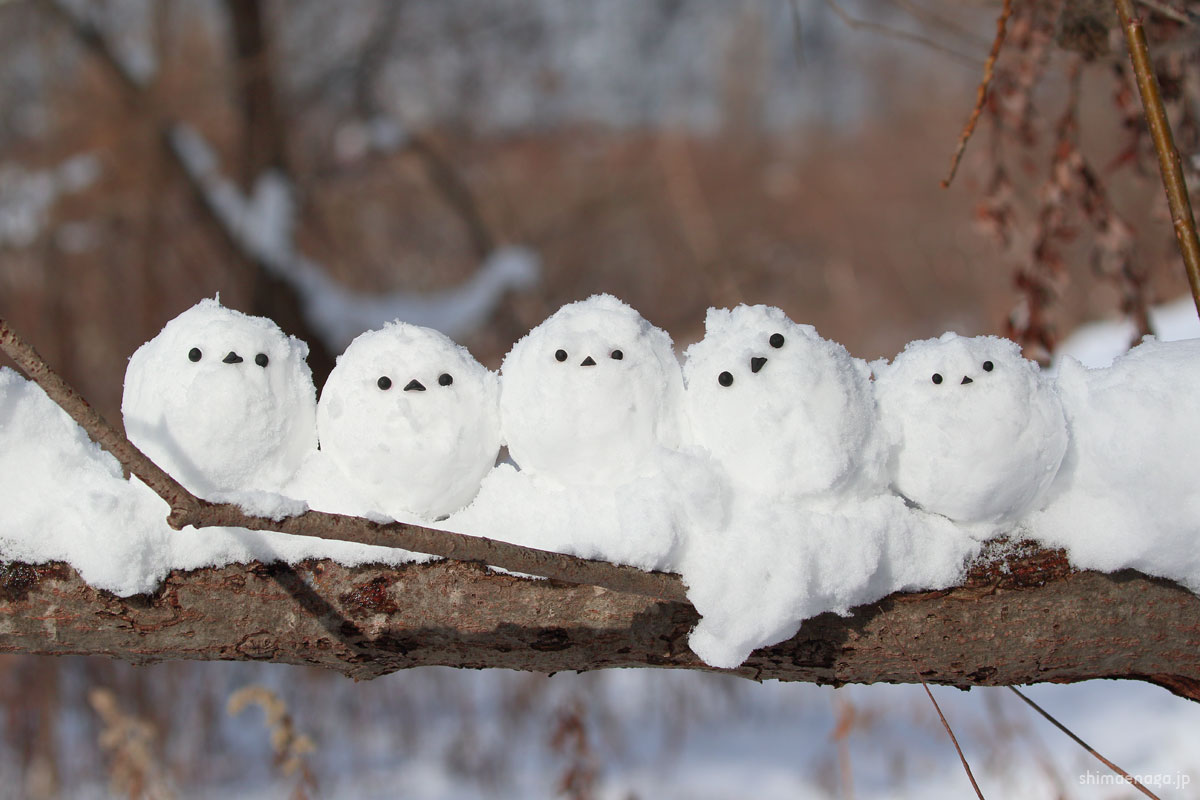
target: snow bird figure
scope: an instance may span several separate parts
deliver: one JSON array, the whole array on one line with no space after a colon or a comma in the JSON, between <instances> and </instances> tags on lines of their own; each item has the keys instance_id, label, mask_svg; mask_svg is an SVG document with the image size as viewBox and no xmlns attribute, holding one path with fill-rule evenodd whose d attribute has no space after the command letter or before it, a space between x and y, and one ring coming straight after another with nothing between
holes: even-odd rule
<instances>
[{"instance_id":1,"label":"snow bird figure","mask_svg":"<svg viewBox=\"0 0 1200 800\"><path fill-rule=\"evenodd\" d=\"M1060 466L1068 444L1068 427L1058 393L1034 363L1023 358L1015 342L992 336L966 338L948 332L939 338L910 343L891 365L878 366L876 385L882 420L891 444L889 466L892 487L902 496L926 510L963 523L1010 524L1038 507Z\"/></svg>"},{"instance_id":2,"label":"snow bird figure","mask_svg":"<svg viewBox=\"0 0 1200 800\"><path fill-rule=\"evenodd\" d=\"M881 485L883 451L877 432L875 404L868 365L850 355L840 344L821 338L812 326L794 323L777 307L741 305L731 310L708 309L705 338L688 348L684 370L686 388L685 407L694 439L722 464L731 479L757 493L789 499Z\"/></svg>"},{"instance_id":3,"label":"snow bird figure","mask_svg":"<svg viewBox=\"0 0 1200 800\"><path fill-rule=\"evenodd\" d=\"M679 408L683 382L669 334L646 321L637 311L608 294L565 305L514 345L504 360L501 371L501 427L511 455L523 471L566 484L620 484L654 469L660 448L673 448L679 445Z\"/></svg>"},{"instance_id":4,"label":"snow bird figure","mask_svg":"<svg viewBox=\"0 0 1200 800\"><path fill-rule=\"evenodd\" d=\"M188 489L203 496L246 490L277 492L297 470L306 456L316 450L315 389L306 359L309 349L304 342L284 334L273 321L222 307L217 299L205 299L167 323L160 333L133 353L127 366L121 410L129 439Z\"/></svg>"},{"instance_id":5,"label":"snow bird figure","mask_svg":"<svg viewBox=\"0 0 1200 800\"><path fill-rule=\"evenodd\" d=\"M465 507L475 497L485 474L494 466L500 446L497 378L464 348L436 330L395 321L381 329L360 334L341 355L323 390L316 414L321 449L367 500L391 517L409 515L432 521Z\"/></svg>"}]
</instances>

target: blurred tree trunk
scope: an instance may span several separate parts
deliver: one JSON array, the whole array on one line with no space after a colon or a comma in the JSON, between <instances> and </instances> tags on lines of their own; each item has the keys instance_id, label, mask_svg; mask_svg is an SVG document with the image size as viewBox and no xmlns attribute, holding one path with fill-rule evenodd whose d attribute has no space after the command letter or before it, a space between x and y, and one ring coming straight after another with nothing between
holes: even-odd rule
<instances>
[{"instance_id":1,"label":"blurred tree trunk","mask_svg":"<svg viewBox=\"0 0 1200 800\"><path fill-rule=\"evenodd\" d=\"M294 192L295 183L288 165L285 127L275 88L272 53L264 5L260 0L225 0L234 47L234 65L242 126L241 146L238 152L236 174L245 194L251 197L257 180L270 170L277 171L288 177ZM252 312L272 319L285 331L306 341L310 348L308 360L317 386L322 386L334 363L334 356L311 327L303 313L300 298L295 290L260 264L256 264L252 277Z\"/></svg>"}]
</instances>

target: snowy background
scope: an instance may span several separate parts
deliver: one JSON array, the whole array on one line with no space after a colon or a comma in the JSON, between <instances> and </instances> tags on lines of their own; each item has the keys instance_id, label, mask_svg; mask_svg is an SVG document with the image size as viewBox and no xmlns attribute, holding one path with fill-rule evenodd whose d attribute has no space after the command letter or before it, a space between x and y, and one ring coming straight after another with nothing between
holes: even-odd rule
<instances>
[{"instance_id":1,"label":"snowy background","mask_svg":"<svg viewBox=\"0 0 1200 800\"><path fill-rule=\"evenodd\" d=\"M1001 249L975 231L989 179L989 131L985 123L953 188L937 188L978 79L997 9L953 5L791 2L411 3L266 3L284 159L250 158L226 6L199 0L73 0L61 16L29 2L0 5L0 312L113 421L117 419L127 357L180 311L219 291L228 305L311 330L336 353L357 331L403 311L444 326L492 369L518 337L564 303L606 290L628 301L685 346L701 338L706 306L770 302L866 359L894 356L905 342L955 329L966 335L1002 332L1028 235ZM565 774L592 774L597 797L964 797L971 789L920 687L823 687L749 683L713 676L634 671L577 676L417 670L362 684L294 668L240 664L171 664L135 669L114 661L9 657L0 658L0 755L7 797L105 796L112 762L87 692L108 687L123 710L154 725L152 762L178 796L290 796L298 782L275 769L261 712L225 713L231 692L258 683L278 692L316 748L309 758L316 796L552 797ZM1103 770L1005 690L935 690L988 796L1116 798L1134 793L1102 782ZM1127 771L1174 781L1161 796L1195 796L1200 735L1195 706L1150 686L1101 682L1029 689L1031 696ZM1151 296L1163 302L1184 292L1152 167L1146 178L1105 170L1114 202L1132 223ZM1033 98L1036 141L1011 171L1015 209L1036 210L1054 124L1062 110L1069 55L1053 48ZM1055 312L1060 334L1117 313L1121 291L1094 280L1086 230L1061 248L1067 266ZM1099 166L1119 164L1128 147L1104 59L1082 70L1084 150ZM1128 324L1066 341L1063 349L1101 364L1133 340ZM146 93L133 96L73 30L70 20L96 23L123 73ZM893 30L853 29L837 11ZM1182 58L1185 92L1194 86L1195 64ZM466 186L479 220L450 188ZM1185 302L1170 320L1195 318ZM1186 162L1195 145L1180 133Z\"/></svg>"}]
</instances>

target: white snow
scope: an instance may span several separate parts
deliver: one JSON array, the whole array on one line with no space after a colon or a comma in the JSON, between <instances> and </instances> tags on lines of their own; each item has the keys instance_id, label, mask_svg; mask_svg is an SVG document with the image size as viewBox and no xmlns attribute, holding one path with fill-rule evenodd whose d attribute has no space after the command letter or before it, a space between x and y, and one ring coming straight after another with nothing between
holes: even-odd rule
<instances>
[{"instance_id":1,"label":"white snow","mask_svg":"<svg viewBox=\"0 0 1200 800\"><path fill-rule=\"evenodd\" d=\"M717 460L735 498L728 517L700 520L690 532L681 566L689 598L703 617L688 642L695 653L713 666L736 667L756 648L790 638L805 619L827 611L841 613L901 589L938 588L958 582L977 543L945 519L921 513L886 491L883 470L885 454L869 367L839 345L821 338L811 326L795 324L777 308L740 306L732 311L709 309L704 339L688 349L684 372L687 382L686 403L693 440Z\"/></svg>"},{"instance_id":2,"label":"white snow","mask_svg":"<svg viewBox=\"0 0 1200 800\"><path fill-rule=\"evenodd\" d=\"M701 457L680 450L682 377L669 336L613 296L601 295L566 305L514 345L501 367L501 429L511 457L521 470L502 464L487 477L475 505L448 523L465 532L508 540L520 544L652 569L672 569L681 537L693 519L722 515L726 492Z\"/></svg>"},{"instance_id":3,"label":"white snow","mask_svg":"<svg viewBox=\"0 0 1200 800\"><path fill-rule=\"evenodd\" d=\"M117 461L97 445L41 389L7 368L0 369L0 481L5 493L5 513L0 516L0 558L35 563L62 561L71 564L90 585L123 596L154 591L172 569L189 569L253 561L294 563L309 558L331 558L343 563L401 563L412 558L403 551L273 533L224 528L171 530L166 523L168 505L139 481L124 479Z\"/></svg>"},{"instance_id":4,"label":"white snow","mask_svg":"<svg viewBox=\"0 0 1200 800\"><path fill-rule=\"evenodd\" d=\"M772 497L789 498L877 489L881 478L883 450L877 429L877 416L867 363L851 357L843 346L820 337L812 326L795 324L776 308L764 306L740 306L733 310L709 309L704 339L688 348L684 370L687 387L685 403L694 440L712 454L737 486Z\"/></svg>"},{"instance_id":5,"label":"white snow","mask_svg":"<svg viewBox=\"0 0 1200 800\"><path fill-rule=\"evenodd\" d=\"M1057 472L1067 446L1066 422L1056 391L1034 363L1023 358L1016 343L993 336L966 338L948 332L940 338L910 343L891 365L879 365L876 383L882 420L891 444L891 483L898 493L925 509L964 523L1002 524L1014 522L1036 507Z\"/></svg>"},{"instance_id":6,"label":"white snow","mask_svg":"<svg viewBox=\"0 0 1200 800\"><path fill-rule=\"evenodd\" d=\"M660 448L678 445L682 378L669 335L645 321L636 311L610 295L600 295L563 307L512 347L502 366L501 419L505 442L522 471L564 484L614 484L657 471L656 459Z\"/></svg>"},{"instance_id":7,"label":"white snow","mask_svg":"<svg viewBox=\"0 0 1200 800\"><path fill-rule=\"evenodd\" d=\"M278 518L308 507L381 519L430 519L471 503L442 523L445 528L646 568L680 571L702 619L691 638L693 649L712 665L734 667L754 649L789 637L806 618L871 602L897 590L944 587L959 581L981 538L1002 532L1064 547L1079 567L1111 570L1132 567L1200 590L1200 559L1192 545L1200 510L1186 467L1200 450L1200 425L1190 407L1200 390L1200 340L1144 343L1106 368L1089 370L1067 357L1055 376L1040 372L1004 339L946 336L912 344L892 362L867 366L776 309L759 306L709 312L706 338L691 348L681 369L667 335L617 299L602 295L562 308L515 345L503 365L498 403L494 376L442 335L399 322L359 338L343 355L322 401L320 452L304 343L285 337L271 321L247 317L207 299L174 320L130 359L124 411L131 439L191 489ZM11 493L0 529L0 555L32 562L67 560L93 585L121 594L151 591L169 570L244 561L323 557L353 563L424 559L403 551L229 529L170 531L166 505L103 453L36 386L5 370L0 373L0 483ZM491 468L503 435L511 459Z\"/></svg>"},{"instance_id":8,"label":"white snow","mask_svg":"<svg viewBox=\"0 0 1200 800\"><path fill-rule=\"evenodd\" d=\"M305 343L285 335L272 321L222 307L217 300L205 299L170 321L158 335L137 350L129 360L121 407L129 439L191 491L208 498L218 493L253 491L278 493L316 446L316 400Z\"/></svg>"},{"instance_id":9,"label":"white snow","mask_svg":"<svg viewBox=\"0 0 1200 800\"><path fill-rule=\"evenodd\" d=\"M486 473L494 466L500 446L497 378L460 346L434 330L399 322L360 335L341 356L322 390L317 416L320 446L358 493L368 498L378 510L396 518L410 514L430 521L463 508L474 498Z\"/></svg>"},{"instance_id":10,"label":"white snow","mask_svg":"<svg viewBox=\"0 0 1200 800\"><path fill-rule=\"evenodd\" d=\"M1129 567L1177 581L1200 592L1200 552L1194 542L1200 527L1200 500L1193 471L1200 448L1200 423L1195 399L1200 396L1200 339L1166 343L1149 339L1105 368L1089 370L1069 357L1059 365L1059 382L1071 427L1071 446L1048 507L1029 522L1035 536L1047 544L1067 547L1071 561L1079 566L1108 572Z\"/></svg>"},{"instance_id":11,"label":"white snow","mask_svg":"<svg viewBox=\"0 0 1200 800\"><path fill-rule=\"evenodd\" d=\"M307 320L331 351L340 352L359 334L397 319L440 331L453 338L463 337L483 326L507 292L525 290L539 283L541 271L537 254L526 248L512 245L495 248L472 277L457 287L424 293L396 292L381 295L352 292L331 279L324 267L298 251L294 239L295 202L293 186L282 173L270 169L258 178L249 197L220 172L217 154L197 130L180 122L170 129L170 142L181 163L201 189L208 205L244 251L298 292Z\"/></svg>"}]
</instances>

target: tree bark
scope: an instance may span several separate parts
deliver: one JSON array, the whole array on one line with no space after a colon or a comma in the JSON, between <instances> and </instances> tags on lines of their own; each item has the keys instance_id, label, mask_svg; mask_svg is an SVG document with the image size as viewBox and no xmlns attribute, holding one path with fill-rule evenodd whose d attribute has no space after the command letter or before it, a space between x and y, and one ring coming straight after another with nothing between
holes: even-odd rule
<instances>
[{"instance_id":1,"label":"tree bark","mask_svg":"<svg viewBox=\"0 0 1200 800\"><path fill-rule=\"evenodd\" d=\"M445 562L399 567L345 567L329 561L308 561L297 566L250 564L172 573L154 595L120 598L87 586L70 566L10 563L0 567L0 652L106 655L139 664L171 659L257 660L324 667L364 680L414 666L493 667L548 672L619 667L658 667L709 670L687 647L687 636L698 617L690 605L589 587L497 574L477 565ZM1147 680L1189 699L1200 699L1200 598L1175 584L1129 571L1107 574L1071 570L1062 552L1000 545L991 552L1009 552L975 568L962 586L943 591L899 594L857 609L848 617L825 614L807 621L793 639L755 652L734 674L749 678L824 683L935 683L961 687L1115 678Z\"/></svg>"}]
</instances>

